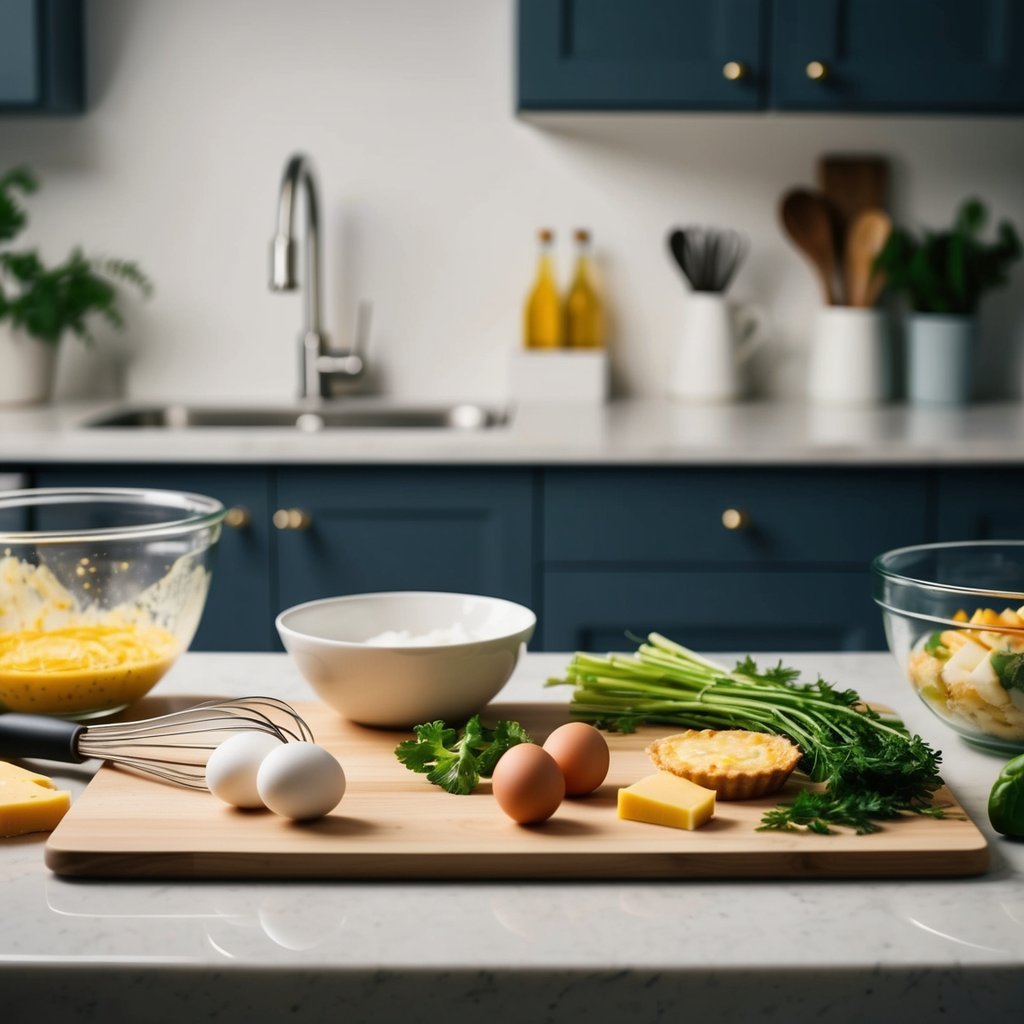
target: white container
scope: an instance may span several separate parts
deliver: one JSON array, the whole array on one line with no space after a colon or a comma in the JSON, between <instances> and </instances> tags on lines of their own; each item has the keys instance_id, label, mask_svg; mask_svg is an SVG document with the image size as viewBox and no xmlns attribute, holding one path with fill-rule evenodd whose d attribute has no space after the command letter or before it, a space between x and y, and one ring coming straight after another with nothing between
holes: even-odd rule
<instances>
[{"instance_id":1,"label":"white container","mask_svg":"<svg viewBox=\"0 0 1024 1024\"><path fill-rule=\"evenodd\" d=\"M606 349L519 349L512 352L509 368L509 393L513 400L529 403L604 403L609 395L609 361Z\"/></svg>"},{"instance_id":2,"label":"white container","mask_svg":"<svg viewBox=\"0 0 1024 1024\"><path fill-rule=\"evenodd\" d=\"M814 403L848 405L866 405L884 402L891 397L892 365L891 338L888 319L884 310L830 306L819 309L811 342L808 384L808 397Z\"/></svg>"},{"instance_id":3,"label":"white container","mask_svg":"<svg viewBox=\"0 0 1024 1024\"><path fill-rule=\"evenodd\" d=\"M33 405L47 402L51 397L56 364L57 346L33 337L25 332L11 327L9 322L0 322L0 406Z\"/></svg>"},{"instance_id":4,"label":"white container","mask_svg":"<svg viewBox=\"0 0 1024 1024\"><path fill-rule=\"evenodd\" d=\"M673 349L669 385L670 395L680 399L704 402L728 402L742 397L746 389L745 366L765 336L763 314L754 306L731 303L720 293L694 292L687 296L681 330Z\"/></svg>"}]
</instances>

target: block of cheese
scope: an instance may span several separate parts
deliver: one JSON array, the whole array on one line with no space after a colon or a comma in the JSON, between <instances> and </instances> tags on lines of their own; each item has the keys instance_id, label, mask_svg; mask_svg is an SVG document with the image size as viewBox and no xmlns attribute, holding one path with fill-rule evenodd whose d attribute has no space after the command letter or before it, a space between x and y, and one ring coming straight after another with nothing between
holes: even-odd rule
<instances>
[{"instance_id":1,"label":"block of cheese","mask_svg":"<svg viewBox=\"0 0 1024 1024\"><path fill-rule=\"evenodd\" d=\"M630 786L618 791L618 814L620 818L685 829L694 830L707 822L714 815L716 792L665 771L661 771L642 779Z\"/></svg>"},{"instance_id":2,"label":"block of cheese","mask_svg":"<svg viewBox=\"0 0 1024 1024\"><path fill-rule=\"evenodd\" d=\"M51 779L7 762L0 761L0 837L9 837L33 832L53 830L70 806L70 794L57 788Z\"/></svg>"}]
</instances>

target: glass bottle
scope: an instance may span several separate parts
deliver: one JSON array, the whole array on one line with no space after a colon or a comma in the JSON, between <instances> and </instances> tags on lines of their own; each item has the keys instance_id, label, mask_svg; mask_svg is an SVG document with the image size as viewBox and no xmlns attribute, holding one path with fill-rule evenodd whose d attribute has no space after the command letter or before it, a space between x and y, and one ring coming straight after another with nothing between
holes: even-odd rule
<instances>
[{"instance_id":1,"label":"glass bottle","mask_svg":"<svg viewBox=\"0 0 1024 1024\"><path fill-rule=\"evenodd\" d=\"M577 256L574 280L566 300L566 346L577 348L598 348L603 345L601 304L593 285L589 250L590 236L588 230L578 229L575 233Z\"/></svg>"},{"instance_id":2,"label":"glass bottle","mask_svg":"<svg viewBox=\"0 0 1024 1024\"><path fill-rule=\"evenodd\" d=\"M538 234L540 249L535 282L526 302L524 321L524 343L527 348L535 349L558 348L563 344L563 312L551 258L554 235L550 229L543 229Z\"/></svg>"}]
</instances>

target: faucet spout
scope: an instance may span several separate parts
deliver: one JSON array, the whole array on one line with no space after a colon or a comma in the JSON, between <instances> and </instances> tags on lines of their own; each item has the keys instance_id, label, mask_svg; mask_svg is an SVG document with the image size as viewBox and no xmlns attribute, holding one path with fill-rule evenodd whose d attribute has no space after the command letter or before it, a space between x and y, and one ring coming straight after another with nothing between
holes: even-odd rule
<instances>
[{"instance_id":1,"label":"faucet spout","mask_svg":"<svg viewBox=\"0 0 1024 1024\"><path fill-rule=\"evenodd\" d=\"M305 193L305 256L303 276L304 306L304 324L299 336L299 398L330 398L333 392L332 383L351 386L362 383L366 366L364 353L369 327L369 304L362 305L354 347L333 350L328 347L327 338L321 327L320 245L318 195L315 174L310 160L305 154L294 154L286 163L279 190L276 232L271 242L270 287L272 291L294 291L297 287L295 226L297 193L302 189Z\"/></svg>"},{"instance_id":2,"label":"faucet spout","mask_svg":"<svg viewBox=\"0 0 1024 1024\"><path fill-rule=\"evenodd\" d=\"M295 249L295 218L296 196L301 186L305 192L305 238L304 295L305 322L300 337L300 397L327 396L329 384L316 367L317 359L327 351L326 337L322 331L320 307L320 256L318 199L316 181L311 162L307 156L296 153L286 164L279 189L277 231L271 243L271 265L270 286L273 291L292 291L297 287Z\"/></svg>"}]
</instances>

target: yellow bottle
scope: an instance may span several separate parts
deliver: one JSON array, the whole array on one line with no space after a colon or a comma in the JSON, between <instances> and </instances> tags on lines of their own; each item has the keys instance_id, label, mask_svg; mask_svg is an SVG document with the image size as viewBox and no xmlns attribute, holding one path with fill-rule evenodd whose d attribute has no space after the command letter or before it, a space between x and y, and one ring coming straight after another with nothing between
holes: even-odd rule
<instances>
[{"instance_id":1,"label":"yellow bottle","mask_svg":"<svg viewBox=\"0 0 1024 1024\"><path fill-rule=\"evenodd\" d=\"M551 259L551 249L554 237L552 230L544 229L539 232L540 250L536 280L527 300L524 319L524 345L528 348L559 348L563 343L563 313Z\"/></svg>"},{"instance_id":2,"label":"yellow bottle","mask_svg":"<svg viewBox=\"0 0 1024 1024\"><path fill-rule=\"evenodd\" d=\"M566 327L565 334L567 346L575 348L600 348L603 344L602 312L600 302L592 284L589 251L590 236L588 231L580 229L575 232L578 252L574 279L566 301Z\"/></svg>"}]
</instances>

